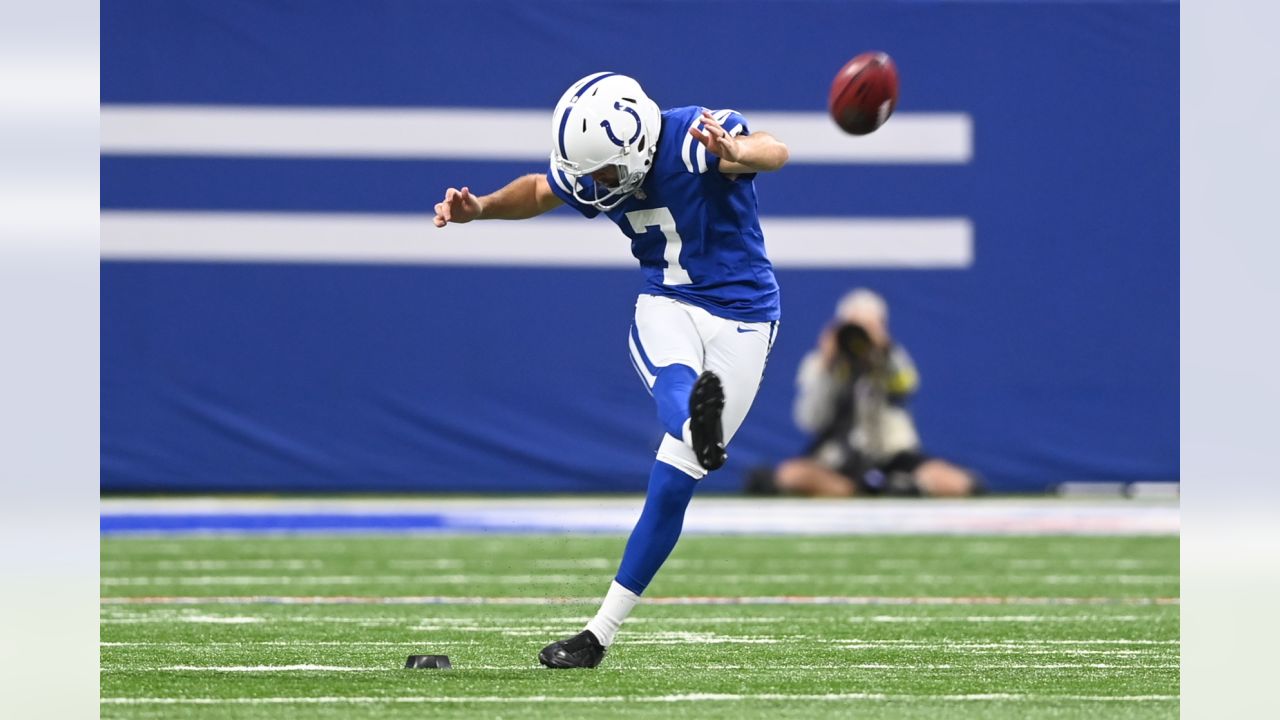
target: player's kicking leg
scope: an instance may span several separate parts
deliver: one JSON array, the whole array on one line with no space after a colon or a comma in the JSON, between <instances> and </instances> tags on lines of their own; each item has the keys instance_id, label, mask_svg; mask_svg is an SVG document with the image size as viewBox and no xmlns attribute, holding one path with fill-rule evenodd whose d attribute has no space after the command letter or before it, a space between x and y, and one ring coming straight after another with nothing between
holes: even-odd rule
<instances>
[{"instance_id":1,"label":"player's kicking leg","mask_svg":"<svg viewBox=\"0 0 1280 720\"><path fill-rule=\"evenodd\" d=\"M677 542L697 481L726 462L725 446L741 424L757 390L776 326L766 323L745 324L746 330L722 334L725 324L737 324L670 300L641 296L630 343L637 370L656 399L659 418L666 431L651 473L644 508L628 541L619 569L599 610L583 632L545 647L538 657L545 666L556 668L595 667L602 661L617 632Z\"/></svg>"}]
</instances>

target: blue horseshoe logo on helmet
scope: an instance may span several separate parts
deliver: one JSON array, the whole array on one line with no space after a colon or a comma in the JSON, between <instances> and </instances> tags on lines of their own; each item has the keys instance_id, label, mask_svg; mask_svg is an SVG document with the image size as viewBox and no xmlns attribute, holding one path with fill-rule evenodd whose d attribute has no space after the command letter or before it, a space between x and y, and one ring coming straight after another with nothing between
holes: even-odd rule
<instances>
[{"instance_id":1,"label":"blue horseshoe logo on helmet","mask_svg":"<svg viewBox=\"0 0 1280 720\"><path fill-rule=\"evenodd\" d=\"M628 106L624 106L621 102L615 102L613 106L615 110L621 110L633 116L636 122L636 130L633 136L625 142L615 136L608 120L602 120L600 126L604 128L609 140L620 147L625 147L633 143L639 138L641 131L641 121L637 112L632 108Z\"/></svg>"}]
</instances>

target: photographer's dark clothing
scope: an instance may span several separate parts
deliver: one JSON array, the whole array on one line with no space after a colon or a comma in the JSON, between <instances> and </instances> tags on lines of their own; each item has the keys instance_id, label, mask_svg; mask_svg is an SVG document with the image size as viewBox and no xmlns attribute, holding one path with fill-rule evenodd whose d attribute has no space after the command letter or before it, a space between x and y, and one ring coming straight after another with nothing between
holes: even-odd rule
<instances>
[{"instance_id":1,"label":"photographer's dark clothing","mask_svg":"<svg viewBox=\"0 0 1280 720\"><path fill-rule=\"evenodd\" d=\"M855 486L857 495L868 496L882 495L899 496L917 496L921 494L915 479L915 470L932 458L924 454L912 450L894 455L889 460L874 464L868 464L865 459L856 454L852 454L844 466L833 469L851 480Z\"/></svg>"},{"instance_id":2,"label":"photographer's dark clothing","mask_svg":"<svg viewBox=\"0 0 1280 720\"><path fill-rule=\"evenodd\" d=\"M928 459L921 451L919 438L906 403L919 381L915 366L904 347L894 344L876 358L862 359L849 352L842 352L832 368L827 367L819 351L813 351L802 361L797 377L797 395L794 407L794 419L799 427L813 434L815 439L807 454L814 460L850 478L862 494L917 494L912 477L915 470Z\"/></svg>"}]
</instances>

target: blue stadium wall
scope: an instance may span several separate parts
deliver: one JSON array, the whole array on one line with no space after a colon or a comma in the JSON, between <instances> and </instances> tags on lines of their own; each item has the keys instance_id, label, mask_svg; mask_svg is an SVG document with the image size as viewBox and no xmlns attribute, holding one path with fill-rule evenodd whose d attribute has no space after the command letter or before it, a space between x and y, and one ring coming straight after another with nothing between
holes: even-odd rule
<instances>
[{"instance_id":1,"label":"blue stadium wall","mask_svg":"<svg viewBox=\"0 0 1280 720\"><path fill-rule=\"evenodd\" d=\"M833 71L861 49L887 49L903 72L900 113L962 113L972 119L972 158L963 163L797 163L757 181L762 215L771 218L824 217L967 218L972 227L972 259L962 267L779 267L784 319L759 397L731 450L728 467L705 480L706 490L735 491L746 468L795 454L805 441L789 419L795 369L844 291L859 284L877 289L890 301L893 332L915 355L924 383L913 407L928 451L980 469L996 490L1033 491L1063 481L1178 478L1178 5L1158 2L488 2L482 3L103 0L101 98L105 107L514 108L547 112L570 81L601 68L635 75L660 104L822 112ZM642 490L660 432L653 409L628 360L626 337L640 275L633 267L373 262L201 261L113 256L105 251L101 271L101 483L104 491L315 491L591 492ZM376 214L419 218L428 243L430 209L445 187L464 183L481 192L546 164L521 160L116 153L104 146L101 173L103 219L114 213Z\"/></svg>"}]
</instances>

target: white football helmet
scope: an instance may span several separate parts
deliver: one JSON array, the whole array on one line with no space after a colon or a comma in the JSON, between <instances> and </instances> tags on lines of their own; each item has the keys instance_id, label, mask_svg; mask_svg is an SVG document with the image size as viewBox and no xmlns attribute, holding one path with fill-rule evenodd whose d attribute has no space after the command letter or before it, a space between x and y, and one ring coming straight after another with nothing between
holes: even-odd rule
<instances>
[{"instance_id":1,"label":"white football helmet","mask_svg":"<svg viewBox=\"0 0 1280 720\"><path fill-rule=\"evenodd\" d=\"M612 209L637 191L653 163L661 124L661 111L633 78L611 72L590 74L576 82L566 91L557 104L553 116L553 149L551 160L564 189L580 202L604 210ZM607 166L616 167L619 182L614 188L593 181L589 192L579 180Z\"/></svg>"}]
</instances>

